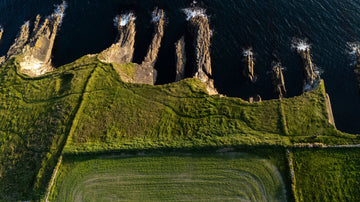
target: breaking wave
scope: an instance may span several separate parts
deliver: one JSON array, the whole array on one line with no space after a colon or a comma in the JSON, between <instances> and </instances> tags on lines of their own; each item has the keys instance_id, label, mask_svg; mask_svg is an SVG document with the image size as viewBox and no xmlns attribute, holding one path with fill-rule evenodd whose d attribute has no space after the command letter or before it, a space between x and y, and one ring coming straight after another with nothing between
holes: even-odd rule
<instances>
[{"instance_id":1,"label":"breaking wave","mask_svg":"<svg viewBox=\"0 0 360 202\"><path fill-rule=\"evenodd\" d=\"M121 26L123 26L127 25L128 22L136 19L135 15L131 12L128 13L120 15L118 15L114 18L113 23L114 21L114 26L117 27L120 25Z\"/></svg>"},{"instance_id":2,"label":"breaking wave","mask_svg":"<svg viewBox=\"0 0 360 202\"><path fill-rule=\"evenodd\" d=\"M186 20L188 21L192 18L199 16L201 16L207 18L206 11L206 9L200 8L187 8L183 9L183 11L186 15L187 16Z\"/></svg>"},{"instance_id":3,"label":"breaking wave","mask_svg":"<svg viewBox=\"0 0 360 202\"><path fill-rule=\"evenodd\" d=\"M291 47L293 49L295 49L299 51L305 51L306 49L310 49L310 45L305 38L304 40L301 39L296 38L292 40Z\"/></svg>"},{"instance_id":4,"label":"breaking wave","mask_svg":"<svg viewBox=\"0 0 360 202\"><path fill-rule=\"evenodd\" d=\"M165 14L163 10L162 10L155 9L152 13L152 22L158 22L163 14L164 16Z\"/></svg>"},{"instance_id":5,"label":"breaking wave","mask_svg":"<svg viewBox=\"0 0 360 202\"><path fill-rule=\"evenodd\" d=\"M251 55L249 56L253 56L253 52L252 48L247 48L249 49L244 49L242 53L243 53L243 56L247 57L247 56Z\"/></svg>"},{"instance_id":6,"label":"breaking wave","mask_svg":"<svg viewBox=\"0 0 360 202\"><path fill-rule=\"evenodd\" d=\"M64 0L61 4L57 5L55 5L55 7L53 15L59 17L60 17L60 25L65 15L65 11L68 6L67 2L65 1Z\"/></svg>"}]
</instances>

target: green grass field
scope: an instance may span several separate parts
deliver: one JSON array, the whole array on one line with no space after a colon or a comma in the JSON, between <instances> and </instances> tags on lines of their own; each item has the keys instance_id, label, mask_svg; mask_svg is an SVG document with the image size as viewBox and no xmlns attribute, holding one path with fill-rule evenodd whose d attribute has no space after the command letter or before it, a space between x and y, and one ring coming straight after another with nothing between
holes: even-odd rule
<instances>
[{"instance_id":1,"label":"green grass field","mask_svg":"<svg viewBox=\"0 0 360 202\"><path fill-rule=\"evenodd\" d=\"M193 151L202 149L245 146L290 146L294 143L320 142L327 144L351 144L360 142L360 136L345 134L335 129L329 122L324 100L325 90L323 83L315 90L293 98L278 100L271 100L252 104L241 99L216 96L209 96L206 92L204 84L197 79L187 79L179 82L158 86L134 84L122 82L119 73L131 78L134 72L134 65L130 64L118 65L101 63L96 57L84 56L78 60L37 78L32 78L18 73L18 58L11 59L0 68L0 200L22 200L37 199L44 195L53 170L61 153L65 155L81 154L108 153L133 150L158 150L167 151L176 149Z\"/></svg>"},{"instance_id":2,"label":"green grass field","mask_svg":"<svg viewBox=\"0 0 360 202\"><path fill-rule=\"evenodd\" d=\"M295 175L296 179L296 194L299 201L360 201L360 148L328 148L326 149L296 149L293 151Z\"/></svg>"},{"instance_id":3,"label":"green grass field","mask_svg":"<svg viewBox=\"0 0 360 202\"><path fill-rule=\"evenodd\" d=\"M278 168L273 164L270 159L262 158L244 153L227 153L225 154L182 154L174 156L165 155L149 156L115 157L102 156L103 157L64 161L61 165L57 179L51 193L50 201L117 201L121 200L142 201L221 201L240 200L263 201L286 201L286 192L285 185Z\"/></svg>"}]
</instances>

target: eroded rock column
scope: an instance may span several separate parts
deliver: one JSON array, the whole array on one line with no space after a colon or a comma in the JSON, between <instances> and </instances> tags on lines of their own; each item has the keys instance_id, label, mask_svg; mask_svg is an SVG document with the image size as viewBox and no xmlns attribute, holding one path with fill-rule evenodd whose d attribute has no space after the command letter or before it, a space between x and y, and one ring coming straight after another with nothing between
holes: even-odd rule
<instances>
[{"instance_id":1,"label":"eroded rock column","mask_svg":"<svg viewBox=\"0 0 360 202\"><path fill-rule=\"evenodd\" d=\"M254 83L256 80L256 78L254 72L254 55L251 47L250 49L243 51L243 54L245 58L244 60L245 62L245 66L243 70L243 75L247 78L252 82Z\"/></svg>"},{"instance_id":2,"label":"eroded rock column","mask_svg":"<svg viewBox=\"0 0 360 202\"><path fill-rule=\"evenodd\" d=\"M306 92L316 88L318 86L320 79L319 75L314 72L314 65L311 59L310 51L310 47L308 46L302 46L304 47L299 47L298 46L297 51L301 58L303 63L304 80L303 85L303 92Z\"/></svg>"},{"instance_id":3,"label":"eroded rock column","mask_svg":"<svg viewBox=\"0 0 360 202\"><path fill-rule=\"evenodd\" d=\"M185 44L184 35L183 37L182 37L175 43L176 59L176 77L175 81L179 81L185 78L185 71L186 59Z\"/></svg>"},{"instance_id":4,"label":"eroded rock column","mask_svg":"<svg viewBox=\"0 0 360 202\"><path fill-rule=\"evenodd\" d=\"M211 78L212 74L211 64L210 49L210 35L211 33L207 16L195 9L192 9L192 13L195 13L188 16L190 30L193 35L195 39L194 43L196 63L195 68L194 78L198 78L207 85L207 90L210 95L214 94L218 94L218 93L214 86L214 82Z\"/></svg>"},{"instance_id":5,"label":"eroded rock column","mask_svg":"<svg viewBox=\"0 0 360 202\"><path fill-rule=\"evenodd\" d=\"M284 78L282 70L283 69L281 63L279 62L273 62L272 67L272 81L274 88L274 95L280 99L284 98L286 94L286 91Z\"/></svg>"},{"instance_id":6,"label":"eroded rock column","mask_svg":"<svg viewBox=\"0 0 360 202\"><path fill-rule=\"evenodd\" d=\"M157 75L157 71L154 68L158 55L159 50L161 46L161 42L164 34L165 18L165 14L163 10L161 9L155 9L153 12L152 17L152 21L154 24L155 28L155 32L147 53L141 65L136 65L135 68L135 78L134 78L136 83L155 84Z\"/></svg>"},{"instance_id":7,"label":"eroded rock column","mask_svg":"<svg viewBox=\"0 0 360 202\"><path fill-rule=\"evenodd\" d=\"M134 51L135 35L136 34L135 27L135 17L133 13L129 13L119 16L117 16L114 21L117 27L119 33L116 42L104 51L100 53L99 58L101 61L109 63L115 63L119 64L128 63L132 61Z\"/></svg>"}]
</instances>

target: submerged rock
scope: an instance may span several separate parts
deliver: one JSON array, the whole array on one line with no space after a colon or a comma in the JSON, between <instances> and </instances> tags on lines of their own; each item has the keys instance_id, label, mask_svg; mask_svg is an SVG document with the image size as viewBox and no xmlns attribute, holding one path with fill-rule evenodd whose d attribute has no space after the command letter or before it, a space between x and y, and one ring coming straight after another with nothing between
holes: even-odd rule
<instances>
[{"instance_id":1,"label":"submerged rock","mask_svg":"<svg viewBox=\"0 0 360 202\"><path fill-rule=\"evenodd\" d=\"M319 84L320 80L320 76L314 72L314 70L315 68L313 63L312 62L310 52L310 48L309 46L305 46L302 48L297 48L297 51L301 58L303 62L304 81L303 84L303 92L306 92L316 88Z\"/></svg>"},{"instance_id":2,"label":"submerged rock","mask_svg":"<svg viewBox=\"0 0 360 202\"><path fill-rule=\"evenodd\" d=\"M152 16L153 16L152 20L155 25L155 32L151 43L146 56L141 64L142 65L136 65L135 68L135 78L134 76L135 83L155 84L157 75L157 71L154 68L158 55L159 50L161 46L161 42L164 34L165 18L165 14L163 10L161 9L155 9L153 12Z\"/></svg>"},{"instance_id":3,"label":"submerged rock","mask_svg":"<svg viewBox=\"0 0 360 202\"><path fill-rule=\"evenodd\" d=\"M209 23L207 17L203 15L195 15L190 17L189 22L190 31L191 31L195 39L194 43L195 51L196 64L195 69L194 78L198 78L207 85L207 90L210 95L217 94L218 93L214 86L214 81L210 78L212 75L211 63L210 50L210 36L211 32L209 27Z\"/></svg>"},{"instance_id":4,"label":"submerged rock","mask_svg":"<svg viewBox=\"0 0 360 202\"><path fill-rule=\"evenodd\" d=\"M251 48L249 49L244 51L243 54L245 58L245 64L246 64L243 70L243 75L247 78L252 82L254 83L256 80L256 78L254 72L254 58L252 49Z\"/></svg>"},{"instance_id":5,"label":"submerged rock","mask_svg":"<svg viewBox=\"0 0 360 202\"><path fill-rule=\"evenodd\" d=\"M115 63L119 64L128 63L132 61L134 51L135 35L136 31L135 30L135 17L133 13L129 13L119 16L117 16L114 20L116 26L118 30L119 34L118 34L116 42L110 46L110 47L103 51L99 55L99 59L104 62L111 63Z\"/></svg>"},{"instance_id":6,"label":"submerged rock","mask_svg":"<svg viewBox=\"0 0 360 202\"><path fill-rule=\"evenodd\" d=\"M185 49L185 43L184 36L183 36L175 43L176 57L176 77L175 81L179 81L183 79L184 79L185 75L186 56Z\"/></svg>"},{"instance_id":7,"label":"submerged rock","mask_svg":"<svg viewBox=\"0 0 360 202\"><path fill-rule=\"evenodd\" d=\"M274 86L274 90L275 96L276 96L280 99L284 98L286 94L286 91L284 78L282 70L283 68L280 62L273 62L272 67L272 82Z\"/></svg>"}]
</instances>

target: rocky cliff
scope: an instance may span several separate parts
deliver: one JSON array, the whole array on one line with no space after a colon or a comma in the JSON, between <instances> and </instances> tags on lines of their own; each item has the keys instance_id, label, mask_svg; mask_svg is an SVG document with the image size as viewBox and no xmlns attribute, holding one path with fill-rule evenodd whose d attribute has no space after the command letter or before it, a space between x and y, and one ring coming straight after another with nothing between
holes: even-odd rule
<instances>
[{"instance_id":1,"label":"rocky cliff","mask_svg":"<svg viewBox=\"0 0 360 202\"><path fill-rule=\"evenodd\" d=\"M117 37L116 42L110 46L110 47L103 51L99 55L99 59L104 62L111 63L115 63L119 64L128 63L132 61L134 51L135 35L136 31L135 30L135 17L133 13L129 13L119 16L117 16L114 21L119 33Z\"/></svg>"},{"instance_id":2,"label":"rocky cliff","mask_svg":"<svg viewBox=\"0 0 360 202\"><path fill-rule=\"evenodd\" d=\"M135 82L136 83L155 84L156 80L157 74L156 70L154 68L158 55L159 50L161 46L161 42L164 34L165 18L165 14L163 10L161 9L155 9L153 12L152 16L152 20L154 24L155 28L155 32L151 43L146 56L141 64L142 65L136 65L135 68L135 74L134 78Z\"/></svg>"},{"instance_id":3,"label":"rocky cliff","mask_svg":"<svg viewBox=\"0 0 360 202\"><path fill-rule=\"evenodd\" d=\"M176 59L176 77L175 81L179 81L185 78L185 70L186 60L185 43L184 36L183 36L175 43Z\"/></svg>"},{"instance_id":4,"label":"rocky cliff","mask_svg":"<svg viewBox=\"0 0 360 202\"><path fill-rule=\"evenodd\" d=\"M210 34L211 32L209 27L209 23L207 17L203 15L193 15L189 20L189 24L190 30L193 35L195 39L194 43L195 51L195 55L196 61L194 77L199 79L203 82L207 84L207 90L209 94L218 94L218 93L214 86L214 82L211 78L212 74L211 64L210 49Z\"/></svg>"},{"instance_id":5,"label":"rocky cliff","mask_svg":"<svg viewBox=\"0 0 360 202\"><path fill-rule=\"evenodd\" d=\"M3 35L3 33L4 31L1 25L0 26L0 43ZM1 66L4 61L5 59L5 56L0 56L0 64Z\"/></svg>"},{"instance_id":6,"label":"rocky cliff","mask_svg":"<svg viewBox=\"0 0 360 202\"><path fill-rule=\"evenodd\" d=\"M282 70L283 69L281 63L279 62L273 62L272 67L272 78L274 89L275 96L279 98L280 99L284 98L286 94L286 91L284 78Z\"/></svg>"},{"instance_id":7,"label":"rocky cliff","mask_svg":"<svg viewBox=\"0 0 360 202\"><path fill-rule=\"evenodd\" d=\"M254 83L256 80L256 78L254 72L254 57L252 49L251 48L249 49L244 51L243 54L245 58L244 57L245 65L245 66L243 70L243 75L247 78L252 82Z\"/></svg>"},{"instance_id":8,"label":"rocky cliff","mask_svg":"<svg viewBox=\"0 0 360 202\"><path fill-rule=\"evenodd\" d=\"M32 31L30 31L30 22L28 21L22 26L20 31L17 37L7 53L5 60L10 58L15 55L22 54L20 62L20 67L19 71L32 77L39 76L43 74L52 70L53 68L51 65L51 55L57 31L59 26L62 21L66 7L65 1L63 4L57 6L53 14L52 14L46 18L41 26L39 26L40 21L41 17L38 14L34 23L34 27Z\"/></svg>"},{"instance_id":9,"label":"rocky cliff","mask_svg":"<svg viewBox=\"0 0 360 202\"><path fill-rule=\"evenodd\" d=\"M298 48L297 51L301 58L303 63L304 80L303 85L303 91L306 92L316 88L318 85L320 80L320 76L314 72L314 65L312 62L310 52L310 48L308 47L304 47L306 48Z\"/></svg>"}]
</instances>

